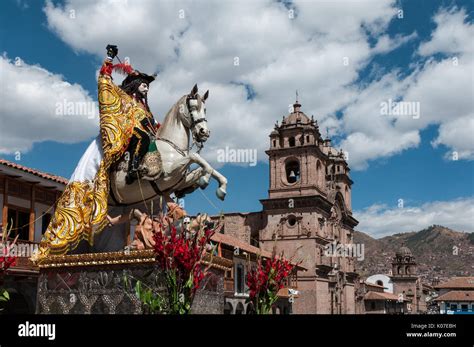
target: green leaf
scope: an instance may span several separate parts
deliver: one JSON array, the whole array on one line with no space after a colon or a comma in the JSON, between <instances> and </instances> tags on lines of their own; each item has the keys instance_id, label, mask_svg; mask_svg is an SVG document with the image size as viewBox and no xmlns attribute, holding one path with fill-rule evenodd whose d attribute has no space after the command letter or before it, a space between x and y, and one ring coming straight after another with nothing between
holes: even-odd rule
<instances>
[{"instance_id":1,"label":"green leaf","mask_svg":"<svg viewBox=\"0 0 474 347\"><path fill-rule=\"evenodd\" d=\"M139 297L140 299L141 295L141 282L139 281L137 281L135 287L135 291L137 295L137 297Z\"/></svg>"}]
</instances>

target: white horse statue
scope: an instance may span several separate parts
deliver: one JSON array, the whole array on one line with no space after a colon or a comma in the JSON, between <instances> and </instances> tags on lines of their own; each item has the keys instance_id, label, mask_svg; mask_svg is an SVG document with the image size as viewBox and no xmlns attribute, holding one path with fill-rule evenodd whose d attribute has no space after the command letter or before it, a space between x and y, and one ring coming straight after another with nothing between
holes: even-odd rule
<instances>
[{"instance_id":1,"label":"white horse statue","mask_svg":"<svg viewBox=\"0 0 474 347\"><path fill-rule=\"evenodd\" d=\"M219 183L216 194L219 199L224 200L227 186L227 179L216 170L212 168L210 164L197 153L191 152L190 141L190 134L194 144L201 149L203 144L210 136L210 132L207 126L205 102L209 94L209 90L201 97L198 93L198 88L196 84L189 94L181 97L170 109L156 135L155 144L161 158L160 173L154 180L140 178L140 174L136 181L129 185L124 182L128 165L126 155L111 173L110 178L110 204L115 205L133 205L141 201L145 201L155 198L158 194L167 197L173 192L179 197L190 193L199 187L203 189L209 184L210 177L214 177ZM191 171L189 169L190 165L195 163L200 166Z\"/></svg>"},{"instance_id":2,"label":"white horse statue","mask_svg":"<svg viewBox=\"0 0 474 347\"><path fill-rule=\"evenodd\" d=\"M190 143L197 146L199 151L211 134L207 127L205 102L209 95L208 91L201 97L198 93L198 88L196 84L189 94L182 97L171 107L156 135L155 142L159 160L159 172L153 177L147 167L147 158L152 152L147 153L143 162L140 166L138 179L128 186L125 179L127 172L129 156L125 155L117 164L113 165L110 174L109 207L109 226L95 238L93 251L114 251L123 249L127 242L127 231L125 224L131 217L139 219L140 213L137 209L148 207L147 202L162 197L168 202L173 192L178 198L190 193L199 188L204 189L209 183L210 177L214 177L219 183L216 194L219 199L225 200L227 185L227 179L215 169L197 153L191 152L192 147ZM89 146L80 161L70 181L84 181L94 177L99 167L102 157L101 139L99 135ZM198 164L197 168L190 170L190 164Z\"/></svg>"}]
</instances>

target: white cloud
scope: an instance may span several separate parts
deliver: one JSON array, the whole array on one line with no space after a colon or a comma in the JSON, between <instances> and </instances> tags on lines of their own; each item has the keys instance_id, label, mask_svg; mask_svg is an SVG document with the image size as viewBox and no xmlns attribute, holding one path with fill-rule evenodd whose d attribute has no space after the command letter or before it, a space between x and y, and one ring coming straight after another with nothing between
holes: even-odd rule
<instances>
[{"instance_id":1,"label":"white cloud","mask_svg":"<svg viewBox=\"0 0 474 347\"><path fill-rule=\"evenodd\" d=\"M56 75L36 65L30 65L17 58L13 61L4 54L0 59L0 71L2 71L2 80L0 91L2 101L0 105L0 117L2 125L0 129L0 153L26 152L31 149L35 142L51 140L66 143L73 143L86 140L98 133L97 117L97 106L87 92L80 85L67 83L61 75Z\"/></svg>"},{"instance_id":2,"label":"white cloud","mask_svg":"<svg viewBox=\"0 0 474 347\"><path fill-rule=\"evenodd\" d=\"M426 226L435 224L445 226L457 231L474 232L474 198L463 198L450 201L437 201L426 203L420 206L390 207L386 205L373 205L363 210L354 212L354 217L360 221L357 229L370 235L377 238L397 233L416 231L426 228Z\"/></svg>"},{"instance_id":3,"label":"white cloud","mask_svg":"<svg viewBox=\"0 0 474 347\"><path fill-rule=\"evenodd\" d=\"M275 121L288 113L288 105L294 101L294 93L297 88L305 111L308 115L314 114L317 119L334 123L332 114L356 97L355 91L346 87L358 77L357 71L366 64L371 54L365 29L379 36L396 12L393 0L374 1L355 1L352 8L326 2L310 3L303 1L294 3L296 18L292 19L283 4L272 1L240 2L218 1L192 2L140 2L139 6L129 1L106 1L88 2L69 0L64 6L47 3L45 10L49 28L75 50L104 56L106 43L118 44L120 57L130 56L133 66L145 72L160 71L157 81L151 87L149 98L152 109L160 120L171 105L197 82L201 90L210 89L208 108L209 126L213 135L203 153L210 159L215 158L216 150L226 145L239 148L258 148L260 160L267 160L263 151L269 146L266 140ZM250 85L257 95L249 101L244 84ZM345 57L349 58L349 65L342 64ZM233 65L237 57L240 64Z\"/></svg>"},{"instance_id":4,"label":"white cloud","mask_svg":"<svg viewBox=\"0 0 474 347\"><path fill-rule=\"evenodd\" d=\"M419 54L425 57L438 52L456 54L458 65L452 65L450 58L440 62L430 59L416 67L413 73L402 77L398 71L392 71L363 86L354 85L362 68L366 67L374 55L387 53L417 38L417 34L389 37L384 31L397 12L396 2L392 0L377 1L321 2L296 1L292 4L295 16L281 3L270 1L249 1L161 2L143 1L139 3L118 0L90 1L68 0L62 6L48 1L44 9L50 29L75 50L104 56L106 43L118 44L120 58L130 57L133 66L145 72L160 71L157 81L152 84L149 97L151 106L160 121L171 105L197 82L202 90L209 88L208 115L212 136L203 154L214 161L217 149L226 145L239 148L255 148L259 150L259 160L266 160L267 137L275 121L288 113L288 105L294 101L294 91L298 89L304 112L318 119L323 133L328 126L333 134L344 135L340 145L348 152L351 166L356 169L365 169L371 160L392 155L417 146L420 141L419 131L431 124L440 125L440 134L432 145L444 145L459 152L461 159L472 159L473 151L469 141L453 141L468 132L456 132L456 122L469 116L472 109L472 76L473 66L471 37L473 26L465 21L467 13L462 9L442 10L433 18L437 26L430 40L420 45ZM380 104L388 99L420 102L422 115L419 120L380 115ZM244 84L249 85L256 94L252 101L248 99ZM378 41L374 47L369 46L367 31ZM343 110L343 119L336 119L335 112ZM414 65L419 56L413 55Z\"/></svg>"},{"instance_id":5,"label":"white cloud","mask_svg":"<svg viewBox=\"0 0 474 347\"><path fill-rule=\"evenodd\" d=\"M422 64L416 65L412 73L403 77L396 71L387 74L372 82L357 93L357 98L345 110L342 125L347 136L340 144L349 154L349 163L353 169L366 169L370 160L393 155L409 148L417 147L420 141L420 131L430 125L439 125L439 136L432 142L433 146L444 145L450 149L446 154L447 159L452 157L452 152L456 150L459 159L473 160L474 156L474 144L472 138L472 112L474 108L473 89L473 80L474 64L471 39L474 26L464 22L465 16L464 10L441 10L434 18L438 26L432 34L432 40L421 44L423 54L433 54L442 51L449 56L439 61L430 57ZM390 99L417 103L421 109L419 118L413 115L389 116L381 114L381 103ZM381 43L382 47L390 47L389 43ZM452 35L448 41L446 32ZM449 42L457 42L451 46ZM454 56L448 55L455 52ZM377 46L373 49L377 51Z\"/></svg>"},{"instance_id":6,"label":"white cloud","mask_svg":"<svg viewBox=\"0 0 474 347\"><path fill-rule=\"evenodd\" d=\"M418 37L417 33L413 32L412 34L405 36L400 35L396 35L394 38L390 38L389 35L384 35L379 38L376 45L372 50L372 53L376 54L387 53Z\"/></svg>"},{"instance_id":7,"label":"white cloud","mask_svg":"<svg viewBox=\"0 0 474 347\"><path fill-rule=\"evenodd\" d=\"M435 147L441 144L444 144L456 150L446 153L448 159L455 159L454 152L457 152L457 158L474 160L474 114L469 114L468 116L456 119L450 122L445 123L440 126L438 138L434 141L432 143Z\"/></svg>"},{"instance_id":8,"label":"white cloud","mask_svg":"<svg viewBox=\"0 0 474 347\"><path fill-rule=\"evenodd\" d=\"M466 10L462 8L460 9L454 7L450 9L442 9L435 15L434 20L437 26L436 30L431 34L431 40L420 45L419 49L419 53L426 56L441 52L451 54L461 53L463 54L467 52L473 53L474 47L472 40L474 36L474 26L470 25L466 22L467 18Z\"/></svg>"}]
</instances>

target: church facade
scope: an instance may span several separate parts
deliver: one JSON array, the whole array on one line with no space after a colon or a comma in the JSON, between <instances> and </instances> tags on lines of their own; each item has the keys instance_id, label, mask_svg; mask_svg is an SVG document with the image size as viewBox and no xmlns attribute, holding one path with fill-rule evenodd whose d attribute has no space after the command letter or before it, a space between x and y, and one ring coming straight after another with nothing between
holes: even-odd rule
<instances>
[{"instance_id":1,"label":"church facade","mask_svg":"<svg viewBox=\"0 0 474 347\"><path fill-rule=\"evenodd\" d=\"M290 114L284 117L281 124L277 123L270 135L270 145L266 153L269 158L269 184L268 197L261 200L262 211L251 213L228 213L224 215L224 233L270 252L275 246L278 253L283 251L287 258L294 256L295 260L301 260L304 270L298 272L296 287L297 294L292 307L293 313L310 314L355 314L355 288L358 280L353 257L336 255L327 251L337 246L350 247L353 243L353 229L359 222L352 216L351 201L351 188L353 183L349 175L349 169L344 153L333 148L329 138L322 138L317 121L305 115L301 110L301 105L296 101Z\"/></svg>"}]
</instances>

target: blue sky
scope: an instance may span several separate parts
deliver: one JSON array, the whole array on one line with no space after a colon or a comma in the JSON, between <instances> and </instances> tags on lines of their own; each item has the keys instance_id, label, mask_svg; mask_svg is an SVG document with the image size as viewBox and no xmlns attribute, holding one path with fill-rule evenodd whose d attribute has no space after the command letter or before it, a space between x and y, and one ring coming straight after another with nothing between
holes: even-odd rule
<instances>
[{"instance_id":1,"label":"blue sky","mask_svg":"<svg viewBox=\"0 0 474 347\"><path fill-rule=\"evenodd\" d=\"M294 102L294 90L299 88L303 112L314 115L321 125L329 128L335 143L342 146L353 145L356 161L350 175L354 182L352 197L353 209L362 221L360 229L379 235L397 231L415 230L423 225L412 220L418 213L435 215L422 222L441 224L472 232L472 218L459 223L433 211L436 206L447 206L447 210L468 207L472 211L474 184L473 148L457 148L454 143L440 138L438 147L431 144L440 137L442 126L449 127L451 115L439 117L416 129L405 125L404 132L415 131L420 139L397 143L397 134L387 135L387 142L394 141L393 146L384 151L365 154L349 135L364 132L365 128L351 117L363 111L364 95L385 76L392 78L388 83L393 89L393 96L422 95L424 88L422 83L428 73L455 54L472 60L472 47L466 52L452 50L443 35L436 41L436 30L451 23L447 18L462 12L466 17L456 25L472 31L473 1L401 1L388 5L403 9L403 20L389 16L383 29L368 28L366 33L357 33L356 38L368 53L354 54L360 60L349 78L334 90L348 92L347 100L321 107L325 87L310 81L279 84L263 79L279 58L278 52L268 62L262 61L259 66L248 67L250 72L226 76L219 64L223 48L217 44L215 51L215 71L212 53L206 56L206 64L210 77L195 75L195 81L209 87L211 93L208 109L209 128L224 129L212 115L213 92L219 95L220 88L250 88L254 92L246 102L244 111L252 113L251 119L260 117L260 112L265 113L265 123L250 124L244 135L252 139L239 141L233 138L229 144L238 148L247 147L259 149L259 163L255 166L226 164L219 169L230 181L226 202L220 202L214 195L216 185L213 181L208 189L185 198L187 212L237 212L260 211L259 199L267 198L268 180L268 166L263 151L268 145L269 126L286 114L287 104ZM96 9L74 6L75 1L50 3L48 11L43 1L11 1L2 2L0 42L0 52L12 63L17 56L28 66L37 65L62 81L69 82L69 88L82 93L84 98L96 99L96 74L102 59L101 51L106 44L103 34L95 36L81 25L80 14ZM0 157L15 161L15 150L22 152L19 163L68 178L95 133L89 128L76 137L73 129L66 130L64 137L55 138L54 133L61 133L67 126L67 122L49 124L52 133L26 144L0 141ZM167 46L161 47L154 61L147 60L139 47L149 45L146 39L136 42L137 33L122 44L117 33L110 34L110 41L128 49L128 53L140 69L160 71L163 80L178 84L166 71L179 68L187 69L185 38L192 34L193 24L200 19L191 18L189 30L185 33L176 57L168 61ZM314 40L324 49L342 41L337 32L326 34L323 42L317 34L322 30L304 24L305 13L311 11L307 4L286 2L288 8L295 8L296 20L301 20L297 38L308 32L308 41ZM169 93L150 105L159 120L171 104L170 100L184 90L180 84L172 87L161 86L155 88L161 97L169 87ZM67 9L77 9L78 20L70 25L57 20L58 13ZM395 211L399 199L403 199L406 206L418 211L411 217L404 218ZM34 129L38 121L19 118L25 128L36 137L43 128ZM471 73L470 88L454 91L466 99L473 98L472 64L466 70ZM221 136L205 150L211 152L226 145L226 136ZM385 34L393 48L374 49ZM458 161L449 160L449 153L455 149L466 154ZM117 18L112 15L96 25L107 26ZM446 92L453 92L454 82L446 80ZM267 3L261 11L275 11L275 5ZM385 136L382 132L369 146L382 142ZM6 134L13 123L0 121ZM276 106L268 107L273 92ZM341 45L352 48L352 42L344 41ZM369 21L361 14L362 27ZM393 216L393 223L380 221ZM424 44L429 54L420 54ZM407 38L403 43L397 44L397 38ZM374 129L368 129L364 134L373 135ZM421 96L422 111L427 104ZM439 23L433 19L442 12ZM461 35L455 42L462 45ZM236 89L229 90L228 95L232 96ZM2 98L8 98L10 94L2 93ZM472 40L463 45L473 46ZM227 102L244 104L238 100ZM347 28L349 35L355 29ZM15 82L1 80L2 84ZM252 80L255 75L264 77ZM375 17L372 25L380 19ZM453 109L453 120L457 111ZM351 155L351 148L345 147Z\"/></svg>"}]
</instances>

